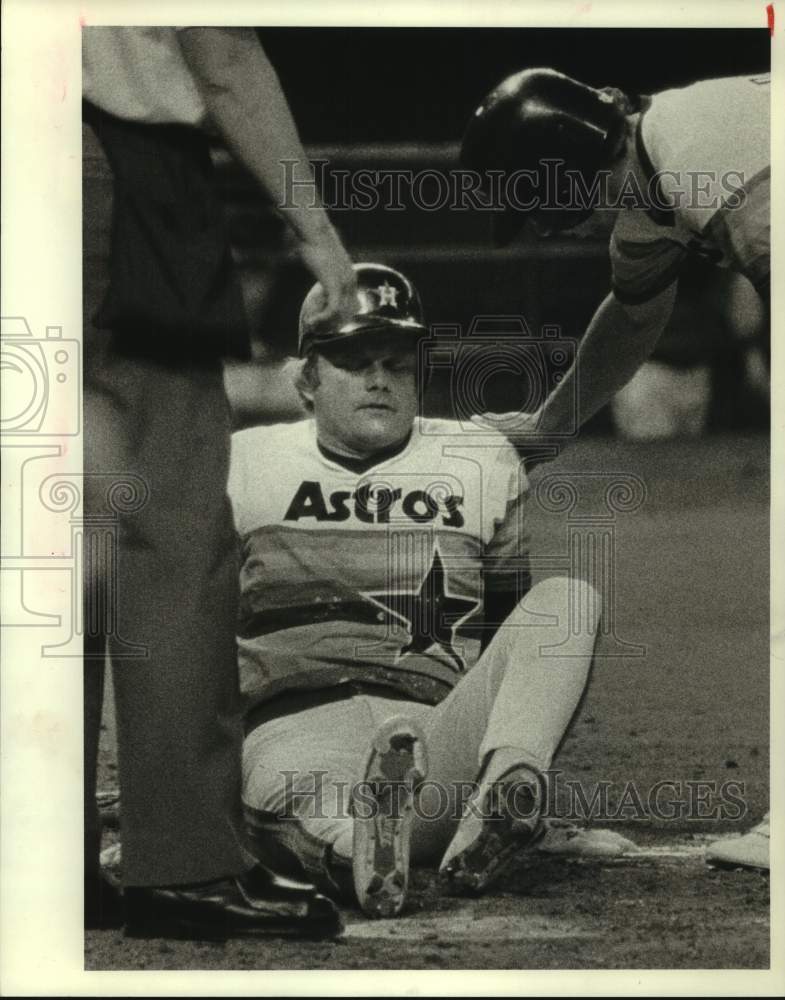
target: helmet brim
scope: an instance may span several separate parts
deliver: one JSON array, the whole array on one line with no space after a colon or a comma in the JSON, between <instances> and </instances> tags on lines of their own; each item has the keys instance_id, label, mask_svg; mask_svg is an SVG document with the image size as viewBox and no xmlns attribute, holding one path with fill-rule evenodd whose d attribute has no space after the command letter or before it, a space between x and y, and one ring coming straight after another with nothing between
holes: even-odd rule
<instances>
[{"instance_id":1,"label":"helmet brim","mask_svg":"<svg viewBox=\"0 0 785 1000\"><path fill-rule=\"evenodd\" d=\"M301 356L305 356L310 351L315 349L322 350L341 344L347 341L376 334L396 332L410 335L415 342L427 334L428 330L425 325L392 319L377 321L372 324L352 323L347 324L339 331L330 331L323 333L315 333L308 337L301 347Z\"/></svg>"}]
</instances>

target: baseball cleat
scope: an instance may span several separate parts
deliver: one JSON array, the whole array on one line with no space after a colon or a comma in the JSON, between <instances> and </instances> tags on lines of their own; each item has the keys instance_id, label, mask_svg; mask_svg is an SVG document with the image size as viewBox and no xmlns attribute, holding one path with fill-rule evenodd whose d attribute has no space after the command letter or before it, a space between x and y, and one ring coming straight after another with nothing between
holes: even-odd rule
<instances>
[{"instance_id":1,"label":"baseball cleat","mask_svg":"<svg viewBox=\"0 0 785 1000\"><path fill-rule=\"evenodd\" d=\"M363 781L352 790L353 827L352 870L355 893L363 912L372 917L394 917L404 906L409 880L410 843L415 789L427 775L427 757L423 735L418 727L405 718L395 717L384 723L375 733Z\"/></svg>"},{"instance_id":2,"label":"baseball cleat","mask_svg":"<svg viewBox=\"0 0 785 1000\"><path fill-rule=\"evenodd\" d=\"M84 930L102 930L122 927L125 915L121 887L101 873L91 875L85 872L84 885Z\"/></svg>"},{"instance_id":3,"label":"baseball cleat","mask_svg":"<svg viewBox=\"0 0 785 1000\"><path fill-rule=\"evenodd\" d=\"M463 817L440 865L448 890L457 894L479 895L495 880L521 851L533 846L539 841L544 829L541 819L544 795L542 776L527 767L517 766L508 770L490 784L481 783L466 805Z\"/></svg>"},{"instance_id":4,"label":"baseball cleat","mask_svg":"<svg viewBox=\"0 0 785 1000\"><path fill-rule=\"evenodd\" d=\"M706 847L705 860L709 866L727 868L751 868L769 870L770 866L769 850L770 844L770 822L768 812L762 821L745 835L724 840L716 841Z\"/></svg>"}]
</instances>

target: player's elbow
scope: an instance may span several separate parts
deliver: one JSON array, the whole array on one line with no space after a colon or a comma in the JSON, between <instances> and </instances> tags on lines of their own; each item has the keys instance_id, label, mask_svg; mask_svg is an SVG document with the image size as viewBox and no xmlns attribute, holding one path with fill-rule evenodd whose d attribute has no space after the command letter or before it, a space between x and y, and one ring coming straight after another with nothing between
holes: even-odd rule
<instances>
[{"instance_id":1,"label":"player's elbow","mask_svg":"<svg viewBox=\"0 0 785 1000\"><path fill-rule=\"evenodd\" d=\"M672 312L676 294L677 284L674 282L655 295L642 301L632 302L620 300L615 293L611 293L613 307L622 321L624 326L636 333L644 334L659 335L667 324Z\"/></svg>"}]
</instances>

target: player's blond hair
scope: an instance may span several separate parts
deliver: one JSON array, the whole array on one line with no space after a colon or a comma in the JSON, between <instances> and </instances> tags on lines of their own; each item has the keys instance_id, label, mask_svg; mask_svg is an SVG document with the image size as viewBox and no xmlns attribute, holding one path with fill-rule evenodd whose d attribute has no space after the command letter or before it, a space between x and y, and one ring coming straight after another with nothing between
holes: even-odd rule
<instances>
[{"instance_id":1,"label":"player's blond hair","mask_svg":"<svg viewBox=\"0 0 785 1000\"><path fill-rule=\"evenodd\" d=\"M314 407L311 399L307 393L318 387L320 381L318 371L318 351L312 350L307 353L305 361L298 374L295 381L295 386L300 396L304 406L308 412L313 412Z\"/></svg>"}]
</instances>

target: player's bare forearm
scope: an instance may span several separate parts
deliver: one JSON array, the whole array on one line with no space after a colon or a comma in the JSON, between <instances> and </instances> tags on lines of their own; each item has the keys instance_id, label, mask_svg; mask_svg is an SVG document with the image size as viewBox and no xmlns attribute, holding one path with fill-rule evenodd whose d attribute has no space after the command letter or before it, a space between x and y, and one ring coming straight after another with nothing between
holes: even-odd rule
<instances>
[{"instance_id":1,"label":"player's bare forearm","mask_svg":"<svg viewBox=\"0 0 785 1000\"><path fill-rule=\"evenodd\" d=\"M557 388L547 399L538 422L538 432L543 436L566 433L574 423L574 408L577 400L578 421L581 426L602 408L631 378L652 352L671 315L676 289L675 283L657 296L638 306L623 305L611 292L597 310L580 345L575 363Z\"/></svg>"},{"instance_id":2,"label":"player's bare forearm","mask_svg":"<svg viewBox=\"0 0 785 1000\"><path fill-rule=\"evenodd\" d=\"M276 361L256 361L240 363L227 362L224 366L224 383L232 412L234 429L263 424L288 423L306 418L309 414L297 389L297 379L302 364L298 359L288 358Z\"/></svg>"},{"instance_id":3,"label":"player's bare forearm","mask_svg":"<svg viewBox=\"0 0 785 1000\"><path fill-rule=\"evenodd\" d=\"M316 243L333 228L318 200L309 162L304 151L288 104L275 71L263 50L253 28L190 28L180 32L180 43L185 59L197 79L212 120L233 154L251 173L276 206L289 205L285 216L303 242ZM310 181L308 185L294 185L292 191L286 191L282 162L297 160L297 178Z\"/></svg>"},{"instance_id":4,"label":"player's bare forearm","mask_svg":"<svg viewBox=\"0 0 785 1000\"><path fill-rule=\"evenodd\" d=\"M318 198L311 166L302 147L295 124L275 71L261 47L253 28L188 28L180 32L180 44L186 61L197 79L212 121L221 133L234 156L245 165L284 217L298 239L300 258L325 291L324 305L319 318L323 323L336 322L353 311L356 281L349 256ZM295 162L297 179L305 184L290 184L284 172L284 163Z\"/></svg>"}]
</instances>

